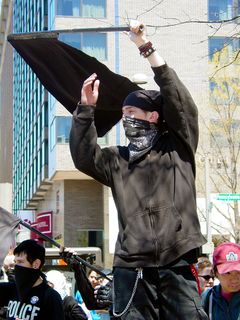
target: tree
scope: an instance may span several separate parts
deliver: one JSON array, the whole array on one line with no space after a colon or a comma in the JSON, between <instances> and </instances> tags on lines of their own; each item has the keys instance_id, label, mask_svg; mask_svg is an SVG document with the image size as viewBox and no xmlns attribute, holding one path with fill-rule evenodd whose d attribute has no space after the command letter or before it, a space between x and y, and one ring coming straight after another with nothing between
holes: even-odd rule
<instances>
[{"instance_id":1,"label":"tree","mask_svg":"<svg viewBox=\"0 0 240 320\"><path fill-rule=\"evenodd\" d=\"M206 149L200 147L199 152L200 157L204 157L205 161L210 161L210 171L211 193L228 193L233 194L240 193L240 99L240 60L238 56L233 63L229 64L233 56L236 57L236 52L230 52L229 47L225 47L220 51L215 52L209 62L210 72L210 83L209 112L203 118L203 123L208 132L209 140L207 150L208 154L206 158ZM240 214L238 201L232 201L228 204L231 210L226 211L221 209L217 202L213 202L212 204L216 212L223 217L226 222L224 225L219 224L218 221L213 221L212 227L220 234L230 233L231 237L237 242L240 243ZM229 68L225 68L226 64Z\"/></svg>"},{"instance_id":2,"label":"tree","mask_svg":"<svg viewBox=\"0 0 240 320\"><path fill-rule=\"evenodd\" d=\"M150 1L146 4L146 8L139 14L135 18L140 20L144 18L148 13L152 13L158 17L159 23L147 24L148 29L152 35L153 34L160 30L168 28L175 28L180 27L183 25L195 25L197 24L206 26L206 32L207 38L201 40L203 42L216 37L222 37L222 44L215 49L220 52L225 47L236 46L237 49L228 61L227 63L222 64L221 68L225 68L238 60L240 52L239 40L240 24L239 26L240 14L240 4L239 0L233 0L231 1L227 0L223 1L209 0L208 2L208 6L203 8L207 12L202 12L201 17L194 15L193 11L188 12L182 8L181 1L179 3L179 13L176 12L170 16L168 9L170 6L169 1L165 0L160 0L158 1ZM178 7L177 3L173 6Z\"/></svg>"}]
</instances>

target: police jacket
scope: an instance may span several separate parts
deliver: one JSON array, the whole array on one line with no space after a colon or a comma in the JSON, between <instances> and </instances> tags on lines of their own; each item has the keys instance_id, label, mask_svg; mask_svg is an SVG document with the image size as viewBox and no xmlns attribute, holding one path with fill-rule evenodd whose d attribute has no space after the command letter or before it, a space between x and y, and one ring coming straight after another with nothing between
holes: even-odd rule
<instances>
[{"instance_id":1,"label":"police jacket","mask_svg":"<svg viewBox=\"0 0 240 320\"><path fill-rule=\"evenodd\" d=\"M195 165L194 156L198 141L198 120L197 109L188 91L171 68L167 64L153 69L155 81L160 88L164 103L159 113L167 126L167 131L163 132L149 153L145 155L140 159L130 164L128 147L124 146L101 148L97 143L97 135L94 120L94 106L79 105L74 112L70 137L70 147L72 158L77 169L92 177L101 183L111 188L118 213L119 231L115 249L114 266L121 267L149 267L164 266L169 264L193 249L199 247L206 242L200 231L200 226L196 210L195 175Z\"/></svg>"}]
</instances>

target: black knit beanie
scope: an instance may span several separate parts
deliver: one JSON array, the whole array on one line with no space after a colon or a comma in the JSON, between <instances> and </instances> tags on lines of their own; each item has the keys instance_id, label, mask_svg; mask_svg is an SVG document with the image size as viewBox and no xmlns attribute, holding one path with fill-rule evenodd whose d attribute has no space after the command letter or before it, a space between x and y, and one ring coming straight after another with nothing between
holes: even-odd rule
<instances>
[{"instance_id":1,"label":"black knit beanie","mask_svg":"<svg viewBox=\"0 0 240 320\"><path fill-rule=\"evenodd\" d=\"M153 112L151 111L156 111L160 112L161 110L162 105L163 101L162 102L162 97L159 91L153 90L136 90L138 91L131 92L125 99L123 103L123 107L126 106L132 106L137 107L143 110Z\"/></svg>"}]
</instances>

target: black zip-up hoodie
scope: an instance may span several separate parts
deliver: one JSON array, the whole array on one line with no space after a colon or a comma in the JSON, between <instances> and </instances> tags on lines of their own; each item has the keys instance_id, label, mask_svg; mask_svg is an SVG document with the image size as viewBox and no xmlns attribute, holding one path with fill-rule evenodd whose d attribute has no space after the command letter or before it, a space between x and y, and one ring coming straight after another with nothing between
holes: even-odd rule
<instances>
[{"instance_id":1,"label":"black zip-up hoodie","mask_svg":"<svg viewBox=\"0 0 240 320\"><path fill-rule=\"evenodd\" d=\"M149 153L133 163L129 164L129 154L128 147L120 146L105 148L101 149L97 142L97 135L94 123L94 106L80 105L74 113L70 137L70 148L73 160L76 168L111 188L118 213L119 231L115 249L114 267L154 267L165 266L177 260L190 251L200 247L206 242L200 231L200 226L196 210L195 173L195 165L194 156L198 141L198 120L197 109L188 91L179 79L174 71L166 65L152 69L155 75L155 81L160 87L164 103L160 113L164 118L168 128L167 132L163 133Z\"/></svg>"}]
</instances>

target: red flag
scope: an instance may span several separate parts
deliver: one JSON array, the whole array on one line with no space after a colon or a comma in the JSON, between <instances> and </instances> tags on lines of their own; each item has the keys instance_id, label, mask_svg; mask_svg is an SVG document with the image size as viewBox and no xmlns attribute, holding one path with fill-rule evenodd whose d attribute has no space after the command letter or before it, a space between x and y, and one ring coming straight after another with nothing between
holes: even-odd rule
<instances>
[{"instance_id":1,"label":"red flag","mask_svg":"<svg viewBox=\"0 0 240 320\"><path fill-rule=\"evenodd\" d=\"M5 258L11 246L15 245L15 238L18 226L21 220L15 215L0 207L0 266L2 266L4 258Z\"/></svg>"}]
</instances>

